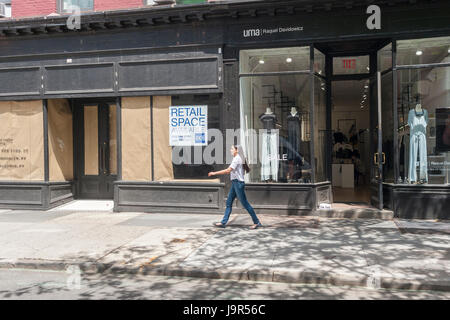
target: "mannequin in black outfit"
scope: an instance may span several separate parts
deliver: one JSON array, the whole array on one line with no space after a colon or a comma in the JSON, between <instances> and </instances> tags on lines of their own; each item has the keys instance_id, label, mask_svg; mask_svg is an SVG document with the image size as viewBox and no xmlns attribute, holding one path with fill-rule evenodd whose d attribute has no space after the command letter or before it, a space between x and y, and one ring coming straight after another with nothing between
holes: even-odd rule
<instances>
[{"instance_id":1,"label":"mannequin in black outfit","mask_svg":"<svg viewBox=\"0 0 450 320\"><path fill-rule=\"evenodd\" d=\"M262 114L259 118L263 125L263 128L268 130L268 132L269 134L271 129L275 129L275 125L277 120L275 113L272 112L270 108L267 108L266 113Z\"/></svg>"}]
</instances>

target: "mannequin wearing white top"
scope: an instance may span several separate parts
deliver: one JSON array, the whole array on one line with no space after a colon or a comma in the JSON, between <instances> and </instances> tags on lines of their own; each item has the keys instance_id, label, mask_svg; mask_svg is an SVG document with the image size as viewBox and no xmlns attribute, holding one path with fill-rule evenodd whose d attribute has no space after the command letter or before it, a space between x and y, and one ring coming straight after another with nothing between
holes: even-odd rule
<instances>
[{"instance_id":1,"label":"mannequin wearing white top","mask_svg":"<svg viewBox=\"0 0 450 320\"><path fill-rule=\"evenodd\" d=\"M421 113L422 111L422 107L420 103L416 104L415 110L417 113Z\"/></svg>"},{"instance_id":2,"label":"mannequin wearing white top","mask_svg":"<svg viewBox=\"0 0 450 320\"><path fill-rule=\"evenodd\" d=\"M276 125L277 119L276 114L272 111L270 107L266 107L266 112L259 116L262 126L265 129L262 134L261 165L261 181L267 181L271 179L274 181L278 181L278 134L276 130Z\"/></svg>"}]
</instances>

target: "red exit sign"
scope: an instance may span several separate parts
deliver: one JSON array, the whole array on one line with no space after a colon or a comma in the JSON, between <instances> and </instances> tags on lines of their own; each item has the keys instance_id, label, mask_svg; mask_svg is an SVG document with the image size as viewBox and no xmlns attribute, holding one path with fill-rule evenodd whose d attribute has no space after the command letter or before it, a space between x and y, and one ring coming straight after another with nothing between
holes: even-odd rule
<instances>
[{"instance_id":1,"label":"red exit sign","mask_svg":"<svg viewBox=\"0 0 450 320\"><path fill-rule=\"evenodd\" d=\"M344 69L356 69L356 59L343 59L342 61L342 65Z\"/></svg>"}]
</instances>

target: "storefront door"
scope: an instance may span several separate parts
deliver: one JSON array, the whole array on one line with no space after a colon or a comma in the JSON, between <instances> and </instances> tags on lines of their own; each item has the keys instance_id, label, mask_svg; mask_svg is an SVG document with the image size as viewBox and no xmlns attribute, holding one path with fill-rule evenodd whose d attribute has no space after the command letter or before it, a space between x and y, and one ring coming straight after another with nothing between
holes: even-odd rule
<instances>
[{"instance_id":1,"label":"storefront door","mask_svg":"<svg viewBox=\"0 0 450 320\"><path fill-rule=\"evenodd\" d=\"M76 166L77 192L78 198L91 199L113 199L113 182L117 179L116 118L116 108L115 104L109 103L83 103L81 102L76 105L76 120L75 129L76 145L77 151L75 156Z\"/></svg>"}]
</instances>

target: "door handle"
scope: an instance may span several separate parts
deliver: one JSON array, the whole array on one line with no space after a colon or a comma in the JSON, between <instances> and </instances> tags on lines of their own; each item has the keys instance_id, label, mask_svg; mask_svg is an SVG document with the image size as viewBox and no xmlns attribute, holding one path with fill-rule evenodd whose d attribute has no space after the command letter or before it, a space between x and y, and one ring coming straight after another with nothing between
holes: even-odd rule
<instances>
[{"instance_id":1,"label":"door handle","mask_svg":"<svg viewBox=\"0 0 450 320\"><path fill-rule=\"evenodd\" d=\"M378 165L380 164L379 161L379 153L375 153L374 156L374 164ZM386 162L386 156L384 152L382 152L382 164L385 164Z\"/></svg>"}]
</instances>

